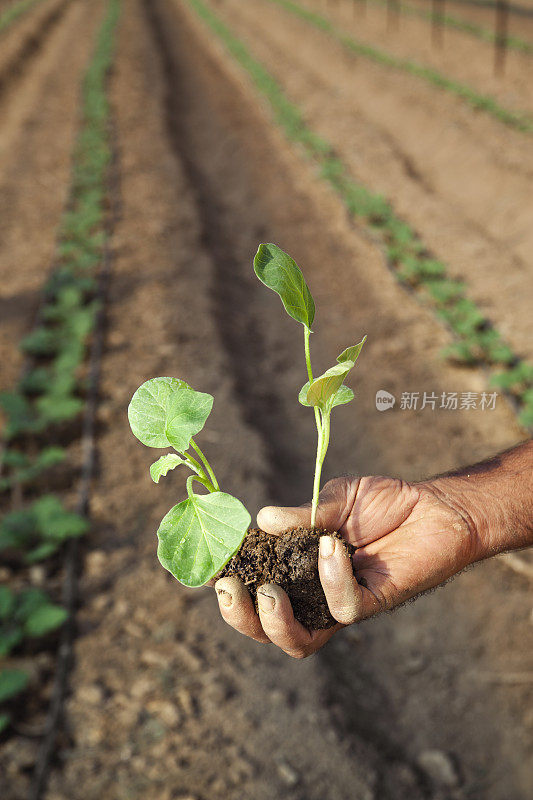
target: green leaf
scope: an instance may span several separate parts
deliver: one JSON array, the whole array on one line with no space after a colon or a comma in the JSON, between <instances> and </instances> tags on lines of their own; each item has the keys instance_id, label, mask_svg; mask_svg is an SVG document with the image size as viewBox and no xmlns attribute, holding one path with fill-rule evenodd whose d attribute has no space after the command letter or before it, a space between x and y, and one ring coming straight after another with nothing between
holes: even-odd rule
<instances>
[{"instance_id":1,"label":"green leaf","mask_svg":"<svg viewBox=\"0 0 533 800\"><path fill-rule=\"evenodd\" d=\"M47 594L41 590L36 588L30 588L23 591L18 595L16 607L14 614L15 621L25 623L29 616L42 607L48 605L50 601Z\"/></svg>"},{"instance_id":2,"label":"green leaf","mask_svg":"<svg viewBox=\"0 0 533 800\"><path fill-rule=\"evenodd\" d=\"M36 406L39 412L47 422L58 423L75 418L83 408L83 401L79 398L70 395L54 394L47 394L38 398L36 402Z\"/></svg>"},{"instance_id":3,"label":"green leaf","mask_svg":"<svg viewBox=\"0 0 533 800\"><path fill-rule=\"evenodd\" d=\"M206 495L193 495L172 508L162 521L158 531L158 557L162 565L186 586L197 587L202 585L219 572L241 545L251 520L251 516L239 500L224 492L216 492Z\"/></svg>"},{"instance_id":4,"label":"green leaf","mask_svg":"<svg viewBox=\"0 0 533 800\"><path fill-rule=\"evenodd\" d=\"M202 430L213 406L213 397L208 394L195 391L191 389L182 389L177 392L169 409L166 428L166 434L169 444L180 452L185 451L190 445L191 438Z\"/></svg>"},{"instance_id":5,"label":"green leaf","mask_svg":"<svg viewBox=\"0 0 533 800\"><path fill-rule=\"evenodd\" d=\"M337 362L342 363L348 361L353 361L354 365L366 341L367 337L366 334L361 341L357 344L353 346L346 348L337 358Z\"/></svg>"},{"instance_id":6,"label":"green leaf","mask_svg":"<svg viewBox=\"0 0 533 800\"><path fill-rule=\"evenodd\" d=\"M57 551L60 546L60 542L47 542L40 545L25 555L24 560L26 564L34 564L47 558Z\"/></svg>"},{"instance_id":7,"label":"green leaf","mask_svg":"<svg viewBox=\"0 0 533 800\"><path fill-rule=\"evenodd\" d=\"M308 380L301 389L299 393L298 399L301 405L308 407L311 407L311 403L307 402L307 394L310 386L310 382Z\"/></svg>"},{"instance_id":8,"label":"green leaf","mask_svg":"<svg viewBox=\"0 0 533 800\"><path fill-rule=\"evenodd\" d=\"M352 389L348 387L343 384L337 391L332 400L330 404L331 408L351 402L354 398L354 393Z\"/></svg>"},{"instance_id":9,"label":"green leaf","mask_svg":"<svg viewBox=\"0 0 533 800\"><path fill-rule=\"evenodd\" d=\"M67 610L59 606L51 604L46 604L38 608L29 615L24 624L24 630L27 635L33 637L37 637L42 636L58 628L64 623L68 616Z\"/></svg>"},{"instance_id":10,"label":"green leaf","mask_svg":"<svg viewBox=\"0 0 533 800\"><path fill-rule=\"evenodd\" d=\"M329 405L330 410L336 406L349 403L354 399L354 393L350 388L342 384L339 388L336 393L331 399ZM303 406L312 407L311 403L307 401L307 395L310 385L309 381L301 388L299 395L299 401Z\"/></svg>"},{"instance_id":11,"label":"green leaf","mask_svg":"<svg viewBox=\"0 0 533 800\"><path fill-rule=\"evenodd\" d=\"M169 377L159 377L145 382L134 394L128 409L129 422L134 435L145 445L158 448L172 447L181 452L189 447L190 439L202 429L211 411L213 400L211 395L192 390L184 381Z\"/></svg>"},{"instance_id":12,"label":"green leaf","mask_svg":"<svg viewBox=\"0 0 533 800\"><path fill-rule=\"evenodd\" d=\"M171 470L182 464L188 463L185 461L186 460L175 454L169 453L162 456L150 466L150 473L152 480L156 483L158 483L161 477L165 475Z\"/></svg>"},{"instance_id":13,"label":"green leaf","mask_svg":"<svg viewBox=\"0 0 533 800\"><path fill-rule=\"evenodd\" d=\"M0 734L2 733L8 728L11 721L11 715L6 713L1 713L0 716Z\"/></svg>"},{"instance_id":14,"label":"green leaf","mask_svg":"<svg viewBox=\"0 0 533 800\"><path fill-rule=\"evenodd\" d=\"M35 516L37 529L41 537L48 540L59 541L83 535L88 529L89 525L88 521L76 513L67 511L60 500L55 495L45 495L34 503L32 507Z\"/></svg>"},{"instance_id":15,"label":"green leaf","mask_svg":"<svg viewBox=\"0 0 533 800\"><path fill-rule=\"evenodd\" d=\"M15 595L9 587L5 586L0 586L0 620L6 620L11 616L14 608L15 600Z\"/></svg>"},{"instance_id":16,"label":"green leaf","mask_svg":"<svg viewBox=\"0 0 533 800\"><path fill-rule=\"evenodd\" d=\"M0 657L5 657L23 640L23 632L20 627L13 623L8 623L10 624L0 626Z\"/></svg>"},{"instance_id":17,"label":"green leaf","mask_svg":"<svg viewBox=\"0 0 533 800\"><path fill-rule=\"evenodd\" d=\"M160 377L148 380L137 389L133 396L128 409L128 416L131 429L134 435L144 444L151 447L162 448L168 447L169 443L166 433L166 425L169 412L173 405L176 392L183 388L190 388L184 381L171 377Z\"/></svg>"},{"instance_id":18,"label":"green leaf","mask_svg":"<svg viewBox=\"0 0 533 800\"><path fill-rule=\"evenodd\" d=\"M324 411L331 410L331 404L337 392L343 383L345 377L355 364L351 361L345 361L334 366L317 378L311 382L307 394L307 401L310 405L319 407Z\"/></svg>"},{"instance_id":19,"label":"green leaf","mask_svg":"<svg viewBox=\"0 0 533 800\"><path fill-rule=\"evenodd\" d=\"M0 672L0 702L3 702L12 698L24 691L29 681L29 676L24 671L16 669L2 669Z\"/></svg>"},{"instance_id":20,"label":"green leaf","mask_svg":"<svg viewBox=\"0 0 533 800\"><path fill-rule=\"evenodd\" d=\"M310 329L314 319L315 311L315 305L302 273L293 259L274 244L260 244L254 260L254 270L260 281L279 295L288 314L295 319Z\"/></svg>"},{"instance_id":21,"label":"green leaf","mask_svg":"<svg viewBox=\"0 0 533 800\"><path fill-rule=\"evenodd\" d=\"M15 391L11 393L5 392L0 393L0 407L4 412L7 418L7 421L3 431L4 439L8 440L24 432L38 432L44 428L44 420L38 416L34 407L24 396Z\"/></svg>"}]
</instances>

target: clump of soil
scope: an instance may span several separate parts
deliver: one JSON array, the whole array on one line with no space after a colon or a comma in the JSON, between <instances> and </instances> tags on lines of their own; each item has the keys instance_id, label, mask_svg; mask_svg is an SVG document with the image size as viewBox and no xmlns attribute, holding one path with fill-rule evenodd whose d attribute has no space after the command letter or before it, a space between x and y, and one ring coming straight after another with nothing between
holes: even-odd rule
<instances>
[{"instance_id":1,"label":"clump of soil","mask_svg":"<svg viewBox=\"0 0 533 800\"><path fill-rule=\"evenodd\" d=\"M320 536L324 534L335 536L343 542L347 552L351 556L355 549L353 545L346 543L338 533L317 529L307 529L300 527L286 531L280 536L267 533L259 529L250 529L240 549L222 570L220 577L237 576L244 582L251 594L257 609L257 588L266 583L272 582L282 587L290 598L296 619L309 629L314 630L329 628L336 622L330 613L318 574L318 545Z\"/></svg>"}]
</instances>

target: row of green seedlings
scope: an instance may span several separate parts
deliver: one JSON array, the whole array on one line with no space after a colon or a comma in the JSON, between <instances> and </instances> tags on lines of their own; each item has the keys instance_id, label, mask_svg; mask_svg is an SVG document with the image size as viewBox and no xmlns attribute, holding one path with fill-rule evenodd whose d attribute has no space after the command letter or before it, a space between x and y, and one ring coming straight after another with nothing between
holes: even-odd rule
<instances>
[{"instance_id":1,"label":"row of green seedlings","mask_svg":"<svg viewBox=\"0 0 533 800\"><path fill-rule=\"evenodd\" d=\"M111 157L109 138L109 109L106 94L106 76L111 65L113 37L118 11L118 0L110 0L109 9L99 33L95 52L84 78L82 90L82 124L74 150L71 201L62 221L58 239L57 266L46 283L39 324L20 344L30 364L13 392L0 394L0 403L5 419L0 490L7 504L10 494L17 507L5 515L0 523L0 552L20 572L22 586L28 567L53 556L69 538L82 536L88 528L86 519L66 509L55 494L41 494L49 470L66 459L65 449L43 445L47 440L56 439L67 423L77 423L84 405L84 387L79 372L86 358L88 338L95 324L97 309L97 280L105 238L107 173ZM0 658L5 658L23 646L27 640L45 636L58 629L66 620L67 610L55 604L45 592L32 587L16 591L2 585L0 592ZM0 731L8 729L11 721L12 701L28 686L28 675L23 670L3 668L0 672Z\"/></svg>"},{"instance_id":2,"label":"row of green seedlings","mask_svg":"<svg viewBox=\"0 0 533 800\"><path fill-rule=\"evenodd\" d=\"M491 385L504 391L515 401L523 427L533 428L533 366L525 362L516 355L472 300L468 298L466 284L450 277L444 263L432 256L420 237L409 224L398 218L388 200L355 181L342 161L336 157L330 144L310 129L298 108L287 97L280 85L203 0L189 0L190 5L225 45L227 49L248 74L256 87L270 104L275 120L290 141L298 144L306 155L319 167L321 177L334 189L351 215L363 221L385 249L389 264L402 284L412 287L430 303L439 317L453 332L455 340L442 354L459 364L492 368Z\"/></svg>"},{"instance_id":3,"label":"row of green seedlings","mask_svg":"<svg viewBox=\"0 0 533 800\"><path fill-rule=\"evenodd\" d=\"M447 13L435 13L434 11L421 8L402 2L397 2L394 9L407 16L412 16L432 22L436 20L440 26L457 30L477 38L486 43L495 44L498 40L497 34L493 31L480 25ZM519 37L509 34L505 41L507 47L528 55L533 54L533 44ZM387 6L388 0L369 0L373 5ZM365 4L368 0L352 0L356 3Z\"/></svg>"},{"instance_id":4,"label":"row of green seedlings","mask_svg":"<svg viewBox=\"0 0 533 800\"><path fill-rule=\"evenodd\" d=\"M20 1L8 7L0 16L0 34L2 34L8 27L32 8L43 0L18 0Z\"/></svg>"},{"instance_id":5,"label":"row of green seedlings","mask_svg":"<svg viewBox=\"0 0 533 800\"><path fill-rule=\"evenodd\" d=\"M387 68L407 73L459 98L476 111L483 111L507 126L526 134L533 134L533 117L527 112L510 110L500 105L492 96L480 93L466 84L453 80L432 67L427 67L409 59L401 58L366 44L349 36L339 29L328 19L290 0L269 0L339 41L350 52Z\"/></svg>"}]
</instances>

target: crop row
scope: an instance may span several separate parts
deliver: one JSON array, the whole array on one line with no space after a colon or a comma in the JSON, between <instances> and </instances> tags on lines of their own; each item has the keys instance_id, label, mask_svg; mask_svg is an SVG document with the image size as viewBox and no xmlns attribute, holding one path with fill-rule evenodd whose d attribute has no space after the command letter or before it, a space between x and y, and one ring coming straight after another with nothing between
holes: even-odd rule
<instances>
[{"instance_id":1,"label":"crop row","mask_svg":"<svg viewBox=\"0 0 533 800\"><path fill-rule=\"evenodd\" d=\"M18 0L20 1L8 7L0 16L0 34L3 32L16 20L33 7L43 0Z\"/></svg>"},{"instance_id":2,"label":"crop row","mask_svg":"<svg viewBox=\"0 0 533 800\"><path fill-rule=\"evenodd\" d=\"M392 206L386 199L353 180L347 167L334 153L330 144L314 132L307 124L297 106L290 101L279 84L262 65L252 56L247 48L202 0L188 0L189 4L224 44L230 53L247 73L258 90L268 100L276 121L290 141L298 144L307 156L319 167L321 176L336 192L351 215L364 221L384 247L388 261L398 279L404 284L416 289L422 300L430 303L441 320L446 323L454 334L454 341L444 355L463 364L493 367L492 385L500 388L513 398L519 410L521 423L526 427L533 427L533 366L518 358L472 300L467 297L465 284L450 277L444 263L434 257L414 229L396 215Z\"/></svg>"},{"instance_id":3,"label":"crop row","mask_svg":"<svg viewBox=\"0 0 533 800\"><path fill-rule=\"evenodd\" d=\"M98 34L95 50L84 77L81 96L81 126L74 149L70 201L60 224L55 265L44 288L38 324L20 345L27 358L27 366L14 390L0 394L0 403L5 419L0 481L0 495L14 507L0 522L0 551L16 572L17 592L6 586L0 588L0 657L4 658L30 638L41 637L59 628L67 618L67 611L54 603L44 591L25 584L27 567L52 557L67 540L85 533L89 524L85 518L66 509L59 497L46 491L57 476L53 471L60 463L71 484L73 471L67 462L65 449L48 443L68 436L68 424L79 433L79 419L84 406L85 381L80 373L87 354L88 341L97 319L98 304L96 297L103 250L106 239L106 184L111 155L109 136L109 109L106 93L106 79L112 60L114 31L118 13L118 0L110 0L108 10ZM26 688L28 677L23 670L3 668L0 673L0 732L10 726L12 700Z\"/></svg>"},{"instance_id":4,"label":"crop row","mask_svg":"<svg viewBox=\"0 0 533 800\"><path fill-rule=\"evenodd\" d=\"M359 41L348 35L335 26L331 21L317 13L311 11L290 0L269 0L334 38L350 52L379 64L384 67L405 72L461 99L476 111L483 111L504 124L526 134L533 134L533 117L526 112L514 111L503 107L493 97L478 92L469 86L449 78L433 68L422 65L409 59L403 59Z\"/></svg>"},{"instance_id":5,"label":"crop row","mask_svg":"<svg viewBox=\"0 0 533 800\"><path fill-rule=\"evenodd\" d=\"M497 34L491 29L447 13L434 15L433 11L413 6L408 3L398 2L394 8L407 16L414 16L429 21L436 19L437 23L445 28L450 28L472 36L485 42L493 44L498 41ZM519 37L509 34L505 39L506 47L529 55L533 54L533 44ZM388 0L371 0L372 4L383 6L387 6ZM356 0L356 2L365 3L369 0Z\"/></svg>"}]
</instances>

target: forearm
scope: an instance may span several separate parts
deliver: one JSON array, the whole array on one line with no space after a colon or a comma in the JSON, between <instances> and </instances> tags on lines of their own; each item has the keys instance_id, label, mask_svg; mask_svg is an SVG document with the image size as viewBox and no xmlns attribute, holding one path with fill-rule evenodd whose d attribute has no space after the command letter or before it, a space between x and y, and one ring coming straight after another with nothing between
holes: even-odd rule
<instances>
[{"instance_id":1,"label":"forearm","mask_svg":"<svg viewBox=\"0 0 533 800\"><path fill-rule=\"evenodd\" d=\"M480 560L504 551L518 549L533 545L533 439L481 463L426 481L425 485L462 515L469 527L472 537L472 561Z\"/></svg>"}]
</instances>

